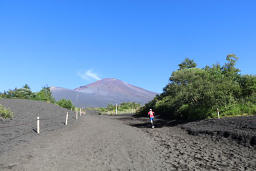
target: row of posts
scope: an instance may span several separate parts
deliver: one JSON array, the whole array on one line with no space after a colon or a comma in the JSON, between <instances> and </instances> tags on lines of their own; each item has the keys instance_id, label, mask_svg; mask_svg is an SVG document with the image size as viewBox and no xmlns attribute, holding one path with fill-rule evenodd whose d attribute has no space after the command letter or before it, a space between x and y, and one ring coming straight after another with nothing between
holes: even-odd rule
<instances>
[{"instance_id":1,"label":"row of posts","mask_svg":"<svg viewBox=\"0 0 256 171\"><path fill-rule=\"evenodd\" d=\"M40 118L41 117L37 116L37 134L40 134ZM66 116L65 125L69 124L68 123L69 113L67 112ZM81 107L79 112L80 116L83 114L85 115L86 113L86 111L82 111ZM78 111L75 111L75 117L77 121L78 118Z\"/></svg>"},{"instance_id":2,"label":"row of posts","mask_svg":"<svg viewBox=\"0 0 256 171\"><path fill-rule=\"evenodd\" d=\"M37 134L40 134L40 119L38 115L37 118ZM68 111L66 115L65 125L69 124L68 123L68 118L69 116ZM82 110L80 107L80 112L79 112L81 117L82 114L86 114L86 111L82 112ZM218 119L220 119L219 110L217 107L217 111ZM78 118L78 113L76 110L75 115L77 121ZM116 115L117 113L117 103L116 105Z\"/></svg>"}]
</instances>

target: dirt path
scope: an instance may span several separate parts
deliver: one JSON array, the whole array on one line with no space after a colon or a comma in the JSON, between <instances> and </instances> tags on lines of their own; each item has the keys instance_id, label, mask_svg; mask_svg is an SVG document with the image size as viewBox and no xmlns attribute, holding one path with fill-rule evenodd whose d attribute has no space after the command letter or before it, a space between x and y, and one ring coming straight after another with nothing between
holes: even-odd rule
<instances>
[{"instance_id":1,"label":"dirt path","mask_svg":"<svg viewBox=\"0 0 256 171\"><path fill-rule=\"evenodd\" d=\"M20 171L24 170L28 171L41 170L49 171L53 170L68 171L73 171L86 170L90 171L97 170L146 170L150 171L165 170L256 170L256 148L245 147L227 139L214 139L208 135L196 136L190 135L184 130L172 123L163 126L157 125L156 129L149 129L148 118L134 118L129 115L125 116L100 116L95 114L89 113L78 120L67 126L55 130L42 132L39 136L33 136L30 141L19 143L16 147L2 153L0 153L0 170L15 170Z\"/></svg>"},{"instance_id":2,"label":"dirt path","mask_svg":"<svg viewBox=\"0 0 256 171\"><path fill-rule=\"evenodd\" d=\"M137 128L132 127L123 124L119 121L95 115L86 115L74 124L72 126L50 132L45 135L43 134L35 138L27 144L22 144L18 146L10 151L3 153L0 157L0 170L48 170L46 171L55 170L105 170L166 170L161 158L154 149L156 145L153 139L148 136Z\"/></svg>"}]
</instances>

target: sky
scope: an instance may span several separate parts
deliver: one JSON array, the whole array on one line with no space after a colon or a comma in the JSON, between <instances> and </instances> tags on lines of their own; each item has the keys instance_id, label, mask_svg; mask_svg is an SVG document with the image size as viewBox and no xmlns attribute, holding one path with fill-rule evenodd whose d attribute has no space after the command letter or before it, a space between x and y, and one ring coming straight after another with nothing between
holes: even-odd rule
<instances>
[{"instance_id":1,"label":"sky","mask_svg":"<svg viewBox=\"0 0 256 171\"><path fill-rule=\"evenodd\" d=\"M256 74L256 59L255 55L256 45L256 0L118 0L114 1L110 0L92 0L88 1L84 0L0 0L0 91L23 87L24 83L29 85L33 91L38 91L44 86L53 86L73 89L104 78L115 78L160 94L163 88L167 84L172 72L178 69L178 65L187 57L193 59L200 68L217 63L224 64L226 56L231 53L236 54L239 58L236 66L241 69L241 74Z\"/></svg>"}]
</instances>

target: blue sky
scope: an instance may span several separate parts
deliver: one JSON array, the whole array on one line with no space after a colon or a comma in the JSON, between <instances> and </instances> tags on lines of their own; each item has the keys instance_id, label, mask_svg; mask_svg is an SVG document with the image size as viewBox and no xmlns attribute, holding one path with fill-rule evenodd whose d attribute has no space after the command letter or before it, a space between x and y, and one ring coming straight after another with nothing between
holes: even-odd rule
<instances>
[{"instance_id":1,"label":"blue sky","mask_svg":"<svg viewBox=\"0 0 256 171\"><path fill-rule=\"evenodd\" d=\"M171 74L186 57L193 58L199 67L219 63L224 65L227 54L234 53L240 58L237 65L241 70L242 74L256 74L256 60L255 56L256 44L256 14L255 10L256 0L154 0L130 0L104 1L94 0L88 1L68 0L30 0L0 0L0 76L1 80L0 91L21 87L26 83L30 85L33 91L39 91L44 85L64 87L72 89L95 81L104 78L116 78L143 88L160 93L167 83Z\"/></svg>"}]
</instances>

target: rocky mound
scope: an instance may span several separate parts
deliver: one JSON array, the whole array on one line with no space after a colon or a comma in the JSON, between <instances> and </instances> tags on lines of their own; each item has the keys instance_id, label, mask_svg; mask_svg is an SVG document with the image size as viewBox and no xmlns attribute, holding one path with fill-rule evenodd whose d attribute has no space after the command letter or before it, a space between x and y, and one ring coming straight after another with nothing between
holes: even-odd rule
<instances>
[{"instance_id":1,"label":"rocky mound","mask_svg":"<svg viewBox=\"0 0 256 171\"><path fill-rule=\"evenodd\" d=\"M14 114L14 118L5 120L0 120L0 153L11 149L12 147L24 142L30 141L33 136L37 136L36 131L36 119L39 114L40 118L40 134L43 134L49 131L52 131L65 126L64 124L66 116L67 111L70 113L69 118L69 124L72 124L74 120L74 113L60 107L56 105L44 102L28 100L20 99L0 99L0 104L10 109Z\"/></svg>"},{"instance_id":2,"label":"rocky mound","mask_svg":"<svg viewBox=\"0 0 256 171\"><path fill-rule=\"evenodd\" d=\"M183 125L182 128L183 128L189 132L187 133L194 135L203 134L207 134L212 136L221 137L222 137L234 140L240 144L242 144L246 146L255 146L256 148L256 116L250 116L246 117L234 117L219 119L211 119L194 122L188 123Z\"/></svg>"}]
</instances>

